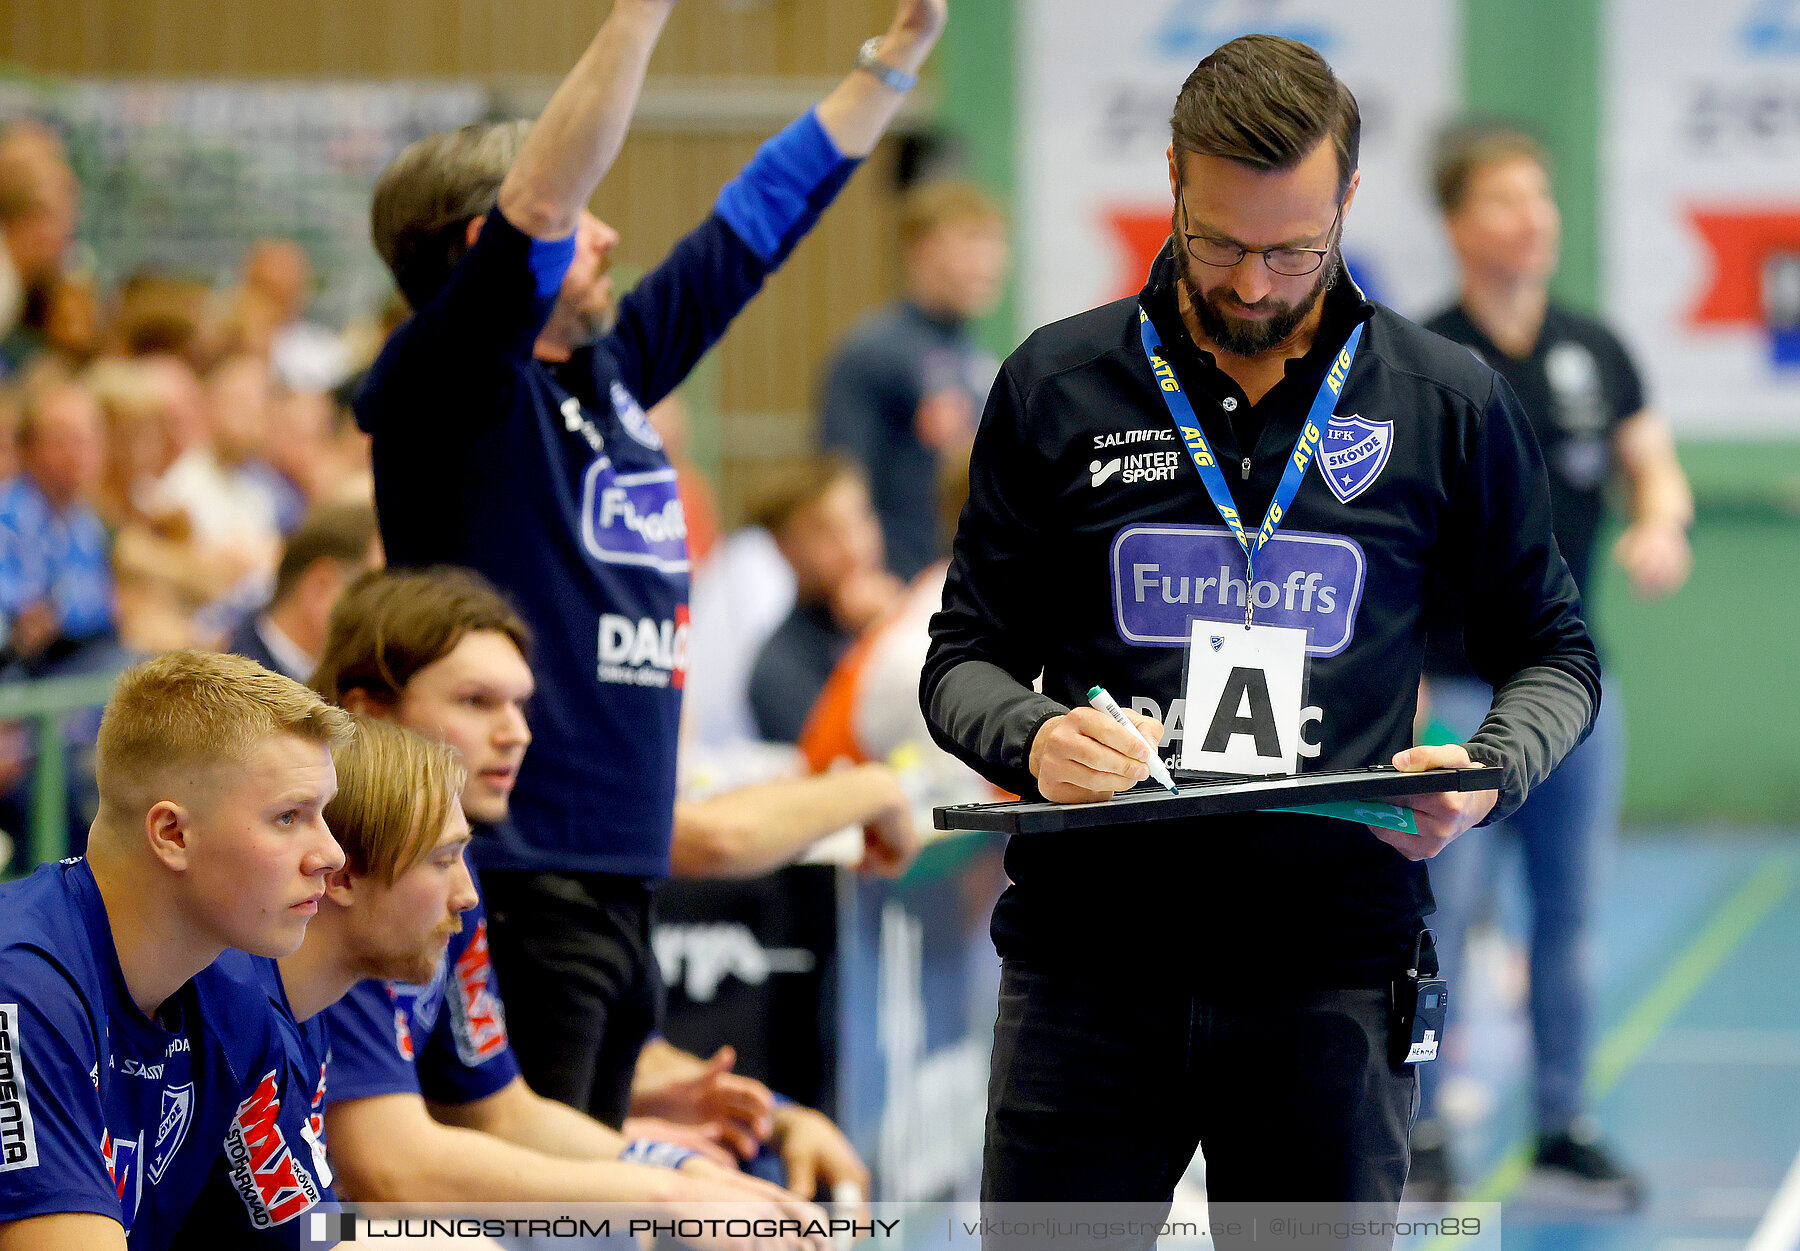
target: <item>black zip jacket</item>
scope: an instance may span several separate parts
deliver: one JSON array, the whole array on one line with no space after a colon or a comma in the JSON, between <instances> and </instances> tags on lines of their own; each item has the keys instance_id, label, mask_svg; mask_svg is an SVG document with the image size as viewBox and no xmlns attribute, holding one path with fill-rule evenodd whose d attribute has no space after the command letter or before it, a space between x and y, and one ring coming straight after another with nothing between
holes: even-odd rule
<instances>
[{"instance_id":1,"label":"black zip jacket","mask_svg":"<svg viewBox=\"0 0 1800 1251\"><path fill-rule=\"evenodd\" d=\"M1472 354L1368 301L1345 276L1328 293L1314 346L1256 406L1188 337L1176 309L1172 252L1165 247L1140 298L1219 458L1247 530L1259 525L1327 368L1357 321L1367 326L1322 448L1257 569L1258 621L1308 629L1308 771L1382 764L1409 745L1424 648L1422 609L1427 575L1441 573L1468 600L1470 663L1498 691L1493 711L1468 746L1475 759L1504 766L1507 780L1490 821L1508 814L1587 732L1599 700L1599 668L1568 570L1552 539L1549 490L1538 447L1510 389ZM1190 615L1242 623L1244 556L1219 518L1177 433L1139 341L1136 299L1122 300L1038 330L1009 358L994 386L973 449L970 488L920 690L936 741L1000 786L1035 797L1026 760L1042 723L1079 704L1092 684L1169 725L1162 749L1173 757L1182 731L1183 640ZM1358 825L1310 816L1263 813L1073 835L1013 838L1005 861L1014 885L995 913L995 939L1007 957L1104 960L1108 966L1233 986L1270 973L1303 986L1380 986L1396 973L1431 902L1425 871ZM1173 965L1136 958L1167 949L1181 953Z\"/></svg>"}]
</instances>

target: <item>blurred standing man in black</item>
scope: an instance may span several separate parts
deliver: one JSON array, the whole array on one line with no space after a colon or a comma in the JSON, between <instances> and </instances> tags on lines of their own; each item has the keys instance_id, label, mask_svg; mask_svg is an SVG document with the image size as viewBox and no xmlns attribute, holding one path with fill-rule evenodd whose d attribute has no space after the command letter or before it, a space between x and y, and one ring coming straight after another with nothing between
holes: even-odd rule
<instances>
[{"instance_id":1,"label":"blurred standing man in black","mask_svg":"<svg viewBox=\"0 0 1800 1251\"><path fill-rule=\"evenodd\" d=\"M867 317L849 334L825 369L820 398L820 443L847 451L864 470L881 524L889 570L908 581L945 554L939 520L939 483L950 464L965 457L998 362L975 342L970 321L991 311L1000 298L1008 253L1005 219L996 205L971 183L943 182L916 187L902 200L900 226L903 296Z\"/></svg>"},{"instance_id":2,"label":"blurred standing man in black","mask_svg":"<svg viewBox=\"0 0 1800 1251\"><path fill-rule=\"evenodd\" d=\"M1458 300L1424 325L1465 346L1502 375L1517 394L1546 458L1557 542L1586 605L1610 479L1617 473L1624 481L1630 521L1612 551L1638 593L1648 598L1676 591L1689 574L1692 498L1667 422L1647 407L1639 374L1625 347L1601 324L1549 299L1558 257L1561 223L1542 148L1528 135L1499 124L1468 124L1445 132L1434 159L1433 184L1463 280ZM1584 1100L1588 1050L1588 923L1593 910L1596 862L1616 834L1623 769L1623 719L1610 688L1590 736L1506 824L1520 839L1531 905L1530 989L1537 1137L1530 1187L1534 1200L1624 1211L1642 1203L1644 1184L1601 1140ZM1462 840L1430 866L1439 910L1435 923L1447 977L1461 968L1467 929L1494 875L1491 837ZM1442 623L1434 619L1427 656L1428 701L1433 719L1459 735L1480 721L1492 692L1463 660L1457 609L1447 606ZM1452 1198L1455 1180L1449 1138L1436 1104L1442 1072L1424 1073L1409 1192L1422 1199Z\"/></svg>"},{"instance_id":3,"label":"blurred standing man in black","mask_svg":"<svg viewBox=\"0 0 1800 1251\"><path fill-rule=\"evenodd\" d=\"M659 995L648 933L652 886L668 873L681 690L685 676L689 563L677 478L645 413L675 387L809 229L891 122L947 19L947 0L900 0L887 33L866 43L847 78L814 108L767 143L719 196L714 211L614 308L607 271L618 235L584 207L618 152L652 52L673 0L617 0L593 42L533 125L477 126L419 141L400 155L378 182L372 214L374 241L416 314L388 342L357 400L359 421L372 436L377 509L387 556L396 567L448 563L471 566L509 593L538 637L532 751L521 766L485 780L511 801L511 814L476 849L490 913L492 961L512 993L511 1042L530 1085L617 1127L624 1113L638 1044L653 1026Z\"/></svg>"},{"instance_id":4,"label":"blurred standing man in black","mask_svg":"<svg viewBox=\"0 0 1800 1251\"><path fill-rule=\"evenodd\" d=\"M1357 190L1358 106L1315 51L1291 40L1251 35L1218 48L1191 73L1175 105L1169 163L1173 232L1141 294L1039 330L1002 366L974 445L971 485L921 690L938 741L1003 788L1064 803L1103 800L1147 777L1145 746L1084 702L1094 683L1179 728L1203 761L1279 740L1277 772L1389 764L1407 772L1479 762L1504 767L1503 790L1411 797L1416 833L1275 812L1013 841L992 931L1005 962L990 1086L983 1191L987 1201L1070 1199L1165 1203L1198 1143L1212 1200L1398 1201L1417 1079L1395 1056L1390 994L1420 956L1430 899L1423 862L1475 823L1510 813L1588 729L1598 700L1598 666L1552 533L1542 464L1510 390L1471 355L1367 301L1342 269L1338 242ZM1423 588L1434 571L1452 580L1470 601L1469 656L1499 694L1466 746L1408 748L1424 645ZM1184 642L1204 622L1193 664L1229 645L1271 701L1245 718L1235 697L1180 708ZM1135 721L1155 743L1165 727L1141 712Z\"/></svg>"}]
</instances>

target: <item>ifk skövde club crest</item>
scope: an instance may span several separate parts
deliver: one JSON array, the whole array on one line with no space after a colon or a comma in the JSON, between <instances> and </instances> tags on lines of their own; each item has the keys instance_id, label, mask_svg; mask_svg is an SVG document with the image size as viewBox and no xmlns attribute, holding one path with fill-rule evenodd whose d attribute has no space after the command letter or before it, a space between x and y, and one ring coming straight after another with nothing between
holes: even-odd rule
<instances>
[{"instance_id":1,"label":"ifk sk\u00f6vde club crest","mask_svg":"<svg viewBox=\"0 0 1800 1251\"><path fill-rule=\"evenodd\" d=\"M1392 444L1393 422L1371 422L1356 414L1346 416L1334 415L1328 424L1322 443L1320 458L1327 484L1340 503L1348 503L1365 490L1378 478L1388 459Z\"/></svg>"}]
</instances>

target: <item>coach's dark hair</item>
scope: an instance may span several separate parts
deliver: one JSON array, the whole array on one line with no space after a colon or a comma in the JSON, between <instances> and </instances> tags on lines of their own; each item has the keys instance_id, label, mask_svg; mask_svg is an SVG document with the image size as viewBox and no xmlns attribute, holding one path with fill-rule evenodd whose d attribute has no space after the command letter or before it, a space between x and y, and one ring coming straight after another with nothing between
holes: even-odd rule
<instances>
[{"instance_id":1,"label":"coach's dark hair","mask_svg":"<svg viewBox=\"0 0 1800 1251\"><path fill-rule=\"evenodd\" d=\"M1494 119L1477 119L1457 123L1440 132L1434 141L1431 172L1434 197L1441 212L1447 215L1456 212L1461 206L1475 173L1490 166L1520 158L1530 159L1547 171L1550 165L1544 144L1519 123Z\"/></svg>"},{"instance_id":2,"label":"coach's dark hair","mask_svg":"<svg viewBox=\"0 0 1800 1251\"><path fill-rule=\"evenodd\" d=\"M502 182L522 146L529 122L477 123L411 143L382 173L376 184L371 211L372 241L406 299L416 310L435 296L467 249L467 223L492 211Z\"/></svg>"},{"instance_id":3,"label":"coach's dark hair","mask_svg":"<svg viewBox=\"0 0 1800 1251\"><path fill-rule=\"evenodd\" d=\"M1181 87L1170 123L1177 156L1195 154L1227 158L1259 170L1285 170L1293 167L1329 135L1338 157L1340 198L1357 168L1360 137L1360 113L1354 96L1315 49L1292 39L1260 34L1241 37L1224 44L1200 62Z\"/></svg>"}]
</instances>

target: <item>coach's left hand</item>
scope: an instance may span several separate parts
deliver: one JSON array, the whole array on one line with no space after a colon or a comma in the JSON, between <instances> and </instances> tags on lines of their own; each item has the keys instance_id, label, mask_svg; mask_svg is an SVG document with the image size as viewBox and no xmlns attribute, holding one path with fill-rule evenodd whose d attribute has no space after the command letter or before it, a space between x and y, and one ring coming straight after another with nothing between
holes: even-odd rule
<instances>
[{"instance_id":1,"label":"coach's left hand","mask_svg":"<svg viewBox=\"0 0 1800 1251\"><path fill-rule=\"evenodd\" d=\"M1414 810L1417 834L1368 826L1378 839L1396 848L1407 859L1416 861L1433 857L1457 837L1478 823L1491 811L1498 799L1497 790L1446 792L1398 797L1391 802ZM1462 745L1415 746L1393 756L1393 767L1406 774L1440 768L1472 767L1475 763Z\"/></svg>"}]
</instances>

